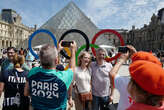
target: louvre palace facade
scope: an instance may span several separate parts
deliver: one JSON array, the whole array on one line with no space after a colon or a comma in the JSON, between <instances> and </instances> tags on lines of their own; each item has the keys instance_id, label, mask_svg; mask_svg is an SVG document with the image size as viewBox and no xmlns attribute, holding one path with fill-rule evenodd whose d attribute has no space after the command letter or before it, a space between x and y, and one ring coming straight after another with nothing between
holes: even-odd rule
<instances>
[{"instance_id":1,"label":"louvre palace facade","mask_svg":"<svg viewBox=\"0 0 164 110\"><path fill-rule=\"evenodd\" d=\"M31 28L26 26L21 23L22 21L21 22L21 17L20 15L16 13L17 12L11 9L3 9L0 16L0 49L6 48L10 46L18 47L16 46L21 43L26 39L28 39L29 35L34 32L36 28Z\"/></svg>"},{"instance_id":2,"label":"louvre palace facade","mask_svg":"<svg viewBox=\"0 0 164 110\"><path fill-rule=\"evenodd\" d=\"M151 51L157 53L161 51L164 51L164 8L159 10L157 15L153 14L150 20L150 22L147 26L146 23L142 28L138 29L135 28L135 26L132 26L132 29L129 31L124 33L124 40L126 44L131 44L135 46L137 50Z\"/></svg>"}]
</instances>

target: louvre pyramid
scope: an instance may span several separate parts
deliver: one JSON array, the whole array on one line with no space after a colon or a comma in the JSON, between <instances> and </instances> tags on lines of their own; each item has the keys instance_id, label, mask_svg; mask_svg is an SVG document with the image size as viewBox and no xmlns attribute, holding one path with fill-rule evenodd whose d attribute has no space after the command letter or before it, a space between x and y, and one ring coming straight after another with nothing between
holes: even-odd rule
<instances>
[{"instance_id":1,"label":"louvre pyramid","mask_svg":"<svg viewBox=\"0 0 164 110\"><path fill-rule=\"evenodd\" d=\"M77 29L82 31L89 37L90 43L93 37L99 30L96 26L97 25L93 24L91 20L76 6L74 2L70 2L69 4L60 11L54 16L52 17L39 28L42 29L47 29L52 32L55 36L58 41L59 39L63 33L70 29ZM53 43L52 39L47 35L43 33L41 33L34 37L32 41L32 46L35 46L44 44L49 43ZM65 38L65 40L74 40L77 42L78 46L78 47L86 43L83 37L79 37L80 35L76 33L74 34L68 34ZM100 45L101 44L104 43L106 40L107 39L100 37L102 38L98 41ZM26 44L24 45L27 45L27 41L26 39Z\"/></svg>"}]
</instances>

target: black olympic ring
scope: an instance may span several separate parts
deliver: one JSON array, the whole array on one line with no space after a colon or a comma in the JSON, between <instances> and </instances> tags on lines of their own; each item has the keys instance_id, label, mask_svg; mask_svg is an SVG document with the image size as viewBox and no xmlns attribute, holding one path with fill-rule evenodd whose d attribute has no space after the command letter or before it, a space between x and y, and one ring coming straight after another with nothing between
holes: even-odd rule
<instances>
[{"instance_id":1,"label":"black olympic ring","mask_svg":"<svg viewBox=\"0 0 164 110\"><path fill-rule=\"evenodd\" d=\"M87 35L83 32L77 29L71 29L67 31L63 34L62 35L59 40L59 42L64 39L65 36L70 33L80 33L78 34L82 35L86 42L86 51L90 50L89 49L89 45L90 43ZM61 53L65 58L70 59L70 57L65 53L67 52L61 52Z\"/></svg>"}]
</instances>

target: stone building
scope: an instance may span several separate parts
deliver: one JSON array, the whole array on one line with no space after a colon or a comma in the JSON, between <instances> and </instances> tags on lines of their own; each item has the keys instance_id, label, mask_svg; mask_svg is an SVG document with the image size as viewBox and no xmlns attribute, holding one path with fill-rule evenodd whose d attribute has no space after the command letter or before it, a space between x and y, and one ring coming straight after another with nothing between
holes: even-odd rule
<instances>
[{"instance_id":1,"label":"stone building","mask_svg":"<svg viewBox=\"0 0 164 110\"><path fill-rule=\"evenodd\" d=\"M11 9L3 9L1 14L0 17L0 49L10 47L8 46L12 46L17 47L19 43L23 42L23 41L29 37L29 35L35 31L35 28L31 28L26 26L21 23L22 21L22 19L20 15L16 13L17 12ZM20 48L19 46L18 48Z\"/></svg>"},{"instance_id":2,"label":"stone building","mask_svg":"<svg viewBox=\"0 0 164 110\"><path fill-rule=\"evenodd\" d=\"M113 46L117 47L121 45L120 39L114 34L112 33L104 33L103 35L104 37L108 37L108 42L110 42L110 45ZM114 30L120 34L124 41L125 38L123 38L127 36L127 34L128 30L124 29L111 29ZM126 43L125 40L124 43ZM109 45L109 44L108 43L108 45Z\"/></svg>"},{"instance_id":3,"label":"stone building","mask_svg":"<svg viewBox=\"0 0 164 110\"><path fill-rule=\"evenodd\" d=\"M137 50L150 51L157 53L161 51L164 51L164 22L161 21L164 21L164 8L160 10L159 11L158 15L153 14L151 18L151 20L149 24L147 25L145 24L142 28L138 29L135 29L135 26L132 26L132 29L130 31L126 32L125 37L124 35L124 40L126 44L132 44Z\"/></svg>"}]
</instances>

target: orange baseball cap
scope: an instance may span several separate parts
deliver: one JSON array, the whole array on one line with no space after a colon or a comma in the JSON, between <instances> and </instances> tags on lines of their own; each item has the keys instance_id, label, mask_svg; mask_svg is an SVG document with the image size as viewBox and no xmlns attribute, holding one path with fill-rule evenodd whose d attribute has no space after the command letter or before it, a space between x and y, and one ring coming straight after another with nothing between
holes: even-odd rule
<instances>
[{"instance_id":1,"label":"orange baseball cap","mask_svg":"<svg viewBox=\"0 0 164 110\"><path fill-rule=\"evenodd\" d=\"M157 95L164 95L164 70L157 62L157 64L153 62L141 60L135 60L137 61L133 61L132 65L131 63L129 69L132 79L135 80L136 83L144 90L150 93Z\"/></svg>"},{"instance_id":2,"label":"orange baseball cap","mask_svg":"<svg viewBox=\"0 0 164 110\"><path fill-rule=\"evenodd\" d=\"M141 52L134 53L131 58L132 59L132 63L135 61L139 60L143 60L155 63L161 66L162 66L162 64L158 59L158 58L151 53L149 52L139 51Z\"/></svg>"}]
</instances>

